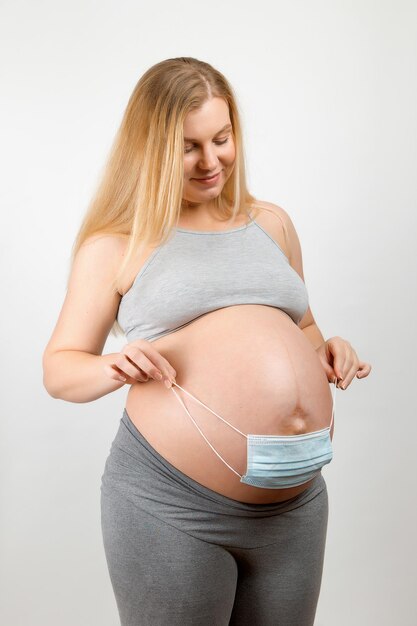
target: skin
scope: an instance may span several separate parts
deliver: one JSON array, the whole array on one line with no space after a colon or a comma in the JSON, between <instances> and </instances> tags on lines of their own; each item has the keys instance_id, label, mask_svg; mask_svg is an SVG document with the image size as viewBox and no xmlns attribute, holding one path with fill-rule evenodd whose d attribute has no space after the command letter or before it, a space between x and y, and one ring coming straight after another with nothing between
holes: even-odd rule
<instances>
[{"instance_id":1,"label":"skin","mask_svg":"<svg viewBox=\"0 0 417 626\"><path fill-rule=\"evenodd\" d=\"M177 373L172 365L146 342L143 347L140 341L128 344L118 353L102 355L102 351L117 312L121 297L131 286L134 276L124 285L120 285L117 292L110 292L109 286L125 254L126 238L97 234L90 237L80 249L70 276L69 287L56 325L44 353L43 361L45 386L54 397L62 397L61 380L67 380L64 398L88 401L116 390L124 384L132 384L162 377L168 387ZM215 214L212 201L219 193L233 170L235 155L234 135L229 131L218 132L231 121L227 105L222 98L210 98L199 110L188 113L184 125L184 136L194 138L184 143L184 204L179 226L200 230L216 230ZM299 327L314 347L330 383L337 377L340 389L347 389L355 376L359 379L365 378L371 372L371 365L359 359L350 343L338 336L325 340L315 321L310 306L299 323ZM264 226L281 247L295 271L304 279L301 249L297 234L289 215L280 207L271 203L259 203L273 212L264 216ZM222 170L220 181L216 185L206 187L194 182L193 178L207 175ZM80 368L75 370L69 357L82 359L87 369L82 376ZM55 362L59 359L62 376L57 378ZM111 385L101 378L101 373L113 381ZM74 370L80 372L81 378L73 377ZM287 236L283 238L282 225L285 225ZM82 316L83 324L77 322Z\"/></svg>"},{"instance_id":2,"label":"skin","mask_svg":"<svg viewBox=\"0 0 417 626\"><path fill-rule=\"evenodd\" d=\"M221 130L228 125L232 125L227 104L222 98L215 97L209 99L197 110L189 112L184 121L184 180L183 205L179 227L202 230L216 230L218 223L213 201L221 192L234 167L236 152L232 129ZM359 379L366 378L371 370L371 365L360 359L349 341L338 336L325 340L315 321L311 308L309 307L298 325L314 347L330 382L337 380L337 387L343 390L347 389L355 377ZM129 360L136 362L137 355L132 352L133 348L126 346L126 356L120 358L117 363L105 365L105 371L112 379L131 384L140 381L145 382L150 377L156 380L161 372L167 387L171 387L171 381L175 381L176 372L168 362L158 370L153 364L158 358L156 352L151 360L142 355L139 375L136 367ZM294 225L285 210L272 203L265 202L261 204L274 212L279 221L285 228L287 236L282 239L282 228L278 229L275 237L286 254L292 266L304 281L301 246ZM202 185L194 179L213 175L220 171L220 180L208 186Z\"/></svg>"},{"instance_id":3,"label":"skin","mask_svg":"<svg viewBox=\"0 0 417 626\"><path fill-rule=\"evenodd\" d=\"M156 387L156 381L169 383L180 373L179 383L194 390L198 396L200 382L208 370L217 376L213 388L207 392L227 416L240 415L239 425L245 433L256 427L262 432L274 434L279 426L282 433L306 432L326 425L330 407L330 401L317 358L331 383L337 375L346 389L354 377L363 378L370 374L370 365L360 361L350 343L340 337L333 337L325 341L309 308L297 327L277 308L252 305L250 324L270 330L270 335L261 332L257 340L276 346L278 355L250 370L252 389L268 390L255 404L251 393L239 404L247 387L239 388L239 381L245 380L247 360L238 358L235 339L229 341L228 323L232 323L233 337L236 329L249 322L244 306L221 309L151 343L141 339L125 344L119 353L102 354L109 331L116 317L121 297L132 285L134 274L114 291L111 284L125 252L126 238L99 234L89 238L78 252L71 275L68 291L56 326L44 355L44 382L52 396L75 402L89 402L126 385L131 385L126 401L127 412L150 443L174 465L206 486L242 501L275 501L296 495L303 487L286 490L284 494L237 484L233 474L208 454L206 444L184 418L184 410ZM230 120L227 104L220 98L211 98L197 111L190 112L185 121L184 136L193 139L184 143L184 203L179 226L197 230L222 230L239 226L247 221L240 216L231 224L219 223L212 202L221 191L235 164L235 148L231 131L220 131ZM256 219L277 243L296 272L304 280L300 242L290 217L280 206L260 201L261 215ZM220 443L227 452L230 461L243 466L245 452L234 432L225 431ZM288 366L297 368L286 394L280 393L275 383L290 374ZM221 171L221 178L215 185L203 186L192 179ZM253 348L248 325L242 337L247 355ZM230 367L219 377L216 367L219 355ZM217 423L207 420L207 434L215 440ZM285 358L287 336L291 342L291 358ZM268 346L263 344L256 347L268 359ZM306 384L296 390L293 382L307 378ZM253 421L253 413L259 409L260 421ZM194 417L205 416L196 405ZM200 473L202 457L207 460L204 471ZM210 335L212 327L218 342L213 342ZM163 420L164 429L156 427ZM183 445L190 453L184 456ZM303 414L303 407L307 407L308 415ZM181 424L181 436L177 436Z\"/></svg>"},{"instance_id":4,"label":"skin","mask_svg":"<svg viewBox=\"0 0 417 626\"><path fill-rule=\"evenodd\" d=\"M193 139L184 141L184 184L182 215L186 222L197 223L205 229L204 223L208 226L215 221L215 213L211 202L218 196L233 170L236 153L230 118L226 102L222 99L217 97L209 100L199 109L188 114L184 124L184 137ZM221 172L218 182L209 186L202 185L194 179L209 176ZM227 125L231 126L226 130L220 130Z\"/></svg>"},{"instance_id":5,"label":"skin","mask_svg":"<svg viewBox=\"0 0 417 626\"><path fill-rule=\"evenodd\" d=\"M225 183L232 173L236 154L232 128L219 132L227 124L232 125L227 104L222 98L214 97L206 101L201 108L188 114L184 123L184 186L182 216L179 226L204 230L216 230L215 213L212 202L220 193ZM345 390L351 383L355 376L359 379L365 378L371 371L371 364L361 361L350 343L338 336L325 340L316 323L309 307L299 326L314 345L329 381L338 380L338 388ZM286 251L291 265L304 280L300 244L293 225L284 210L269 203L264 204L279 210L280 216L285 223L290 240L290 244ZM210 176L220 171L220 179L216 184L206 187L196 182L195 178Z\"/></svg>"}]
</instances>

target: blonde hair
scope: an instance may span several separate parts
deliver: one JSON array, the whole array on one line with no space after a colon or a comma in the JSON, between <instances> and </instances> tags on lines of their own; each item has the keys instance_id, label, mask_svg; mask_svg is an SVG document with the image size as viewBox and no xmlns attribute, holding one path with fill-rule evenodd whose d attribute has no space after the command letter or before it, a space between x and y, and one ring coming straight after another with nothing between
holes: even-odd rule
<instances>
[{"instance_id":1,"label":"blonde hair","mask_svg":"<svg viewBox=\"0 0 417 626\"><path fill-rule=\"evenodd\" d=\"M123 261L112 286L116 290L138 256L151 244L163 245L171 235L173 227L178 223L183 201L184 151L183 125L187 113L199 108L211 97L222 97L228 104L236 153L234 167L219 196L212 203L220 218L233 219L241 213L247 212L256 200L247 190L241 126L237 103L231 86L223 75L209 64L191 57L179 57L164 60L149 68L138 81L129 100L98 185L88 207L72 247L71 266L79 249L88 237L97 234L111 234L125 236L128 240ZM115 336L123 332L116 319L110 331Z\"/></svg>"}]
</instances>

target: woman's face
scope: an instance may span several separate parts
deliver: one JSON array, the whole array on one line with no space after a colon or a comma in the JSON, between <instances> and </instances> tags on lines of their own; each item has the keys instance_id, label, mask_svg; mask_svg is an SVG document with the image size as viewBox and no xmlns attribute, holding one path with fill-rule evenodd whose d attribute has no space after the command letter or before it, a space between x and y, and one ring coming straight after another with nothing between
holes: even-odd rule
<instances>
[{"instance_id":1,"label":"woman's face","mask_svg":"<svg viewBox=\"0 0 417 626\"><path fill-rule=\"evenodd\" d=\"M228 106L225 100L217 96L205 102L198 110L187 113L184 123L184 184L183 197L190 205L203 205L208 204L221 193L222 188L232 172L235 159L235 148ZM216 174L215 180L203 182L199 179L206 178Z\"/></svg>"}]
</instances>

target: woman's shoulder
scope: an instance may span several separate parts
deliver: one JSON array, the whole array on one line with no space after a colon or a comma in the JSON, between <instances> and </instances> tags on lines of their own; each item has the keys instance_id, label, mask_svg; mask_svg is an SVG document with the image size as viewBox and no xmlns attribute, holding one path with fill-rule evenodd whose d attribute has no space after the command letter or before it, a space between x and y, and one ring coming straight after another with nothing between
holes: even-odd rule
<instances>
[{"instance_id":1,"label":"woman's shoulder","mask_svg":"<svg viewBox=\"0 0 417 626\"><path fill-rule=\"evenodd\" d=\"M292 221L287 211L280 206L274 203L264 200L257 200L252 203L254 217L262 215L268 216L268 215L272 216L272 219L279 220L283 225L287 226L289 221Z\"/></svg>"},{"instance_id":2,"label":"woman's shoulder","mask_svg":"<svg viewBox=\"0 0 417 626\"><path fill-rule=\"evenodd\" d=\"M96 231L85 238L82 245L89 245L93 244L96 246L114 248L122 246L126 246L128 239L128 235L120 233L111 233L103 231Z\"/></svg>"},{"instance_id":3,"label":"woman's shoulder","mask_svg":"<svg viewBox=\"0 0 417 626\"><path fill-rule=\"evenodd\" d=\"M88 236L87 236L80 247L84 249L84 254L89 254L94 257L100 257L110 265L114 264L115 265L119 264L121 258L124 254L128 241L128 237L124 235L104 232L96 232Z\"/></svg>"},{"instance_id":4,"label":"woman's shoulder","mask_svg":"<svg viewBox=\"0 0 417 626\"><path fill-rule=\"evenodd\" d=\"M129 238L123 234L103 232L96 232L87 236L81 245L77 255L81 263L81 258L84 259L85 266L103 273L107 276L115 277L124 257Z\"/></svg>"}]
</instances>

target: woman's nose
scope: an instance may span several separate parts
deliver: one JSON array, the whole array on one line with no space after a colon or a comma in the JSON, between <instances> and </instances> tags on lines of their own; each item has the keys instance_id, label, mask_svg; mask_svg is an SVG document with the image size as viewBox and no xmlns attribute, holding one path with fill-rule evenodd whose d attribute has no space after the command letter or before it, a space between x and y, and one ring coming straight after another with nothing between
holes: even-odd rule
<instances>
[{"instance_id":1,"label":"woman's nose","mask_svg":"<svg viewBox=\"0 0 417 626\"><path fill-rule=\"evenodd\" d=\"M198 164L201 169L206 170L212 171L217 167L218 159L214 151L210 149L210 150L206 149L202 154Z\"/></svg>"}]
</instances>

